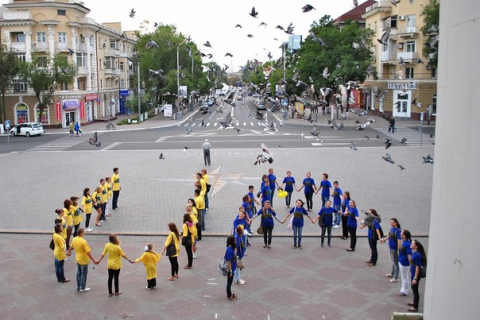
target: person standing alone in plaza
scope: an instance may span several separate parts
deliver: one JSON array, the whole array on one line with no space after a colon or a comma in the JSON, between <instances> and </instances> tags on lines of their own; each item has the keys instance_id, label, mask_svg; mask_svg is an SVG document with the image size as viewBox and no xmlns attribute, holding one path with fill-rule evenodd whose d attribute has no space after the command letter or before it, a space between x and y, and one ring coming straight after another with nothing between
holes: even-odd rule
<instances>
[{"instance_id":1,"label":"person standing alone in plaza","mask_svg":"<svg viewBox=\"0 0 480 320\"><path fill-rule=\"evenodd\" d=\"M112 210L118 209L118 200L121 188L119 174L119 170L118 168L114 168L113 170L114 174L113 174L111 179L113 194L112 206Z\"/></svg>"},{"instance_id":2,"label":"person standing alone in plaza","mask_svg":"<svg viewBox=\"0 0 480 320\"><path fill-rule=\"evenodd\" d=\"M69 255L74 248L76 252L77 272L77 291L86 292L90 290L86 285L88 271L89 259L91 259L95 264L99 263L92 257L91 250L86 240L83 238L85 234L85 228L79 228L77 237L74 238L70 247L66 254Z\"/></svg>"},{"instance_id":3,"label":"person standing alone in plaza","mask_svg":"<svg viewBox=\"0 0 480 320\"><path fill-rule=\"evenodd\" d=\"M211 145L208 140L209 139L205 139L205 141L202 146L203 151L204 155L204 161L205 165L210 165L211 163L210 153Z\"/></svg>"},{"instance_id":4,"label":"person standing alone in plaza","mask_svg":"<svg viewBox=\"0 0 480 320\"><path fill-rule=\"evenodd\" d=\"M394 133L395 131L395 118L392 116L389 120L389 127L388 132Z\"/></svg>"}]
</instances>

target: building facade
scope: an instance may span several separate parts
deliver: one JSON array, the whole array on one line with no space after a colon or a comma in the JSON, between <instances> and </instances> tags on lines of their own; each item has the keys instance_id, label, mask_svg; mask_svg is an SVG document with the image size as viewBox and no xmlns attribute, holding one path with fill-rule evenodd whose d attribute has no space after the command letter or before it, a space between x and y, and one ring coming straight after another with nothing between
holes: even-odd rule
<instances>
[{"instance_id":1,"label":"building facade","mask_svg":"<svg viewBox=\"0 0 480 320\"><path fill-rule=\"evenodd\" d=\"M422 51L425 40L420 30L424 24L421 14L424 7L428 4L430 0L406 0L399 2L395 7L390 0L379 0L366 8L362 16L365 20L366 27L374 31L375 37L372 48L378 79L369 78L364 82L365 106L369 109L389 114L399 118L410 118L419 120L422 112L425 120L435 120L437 93L437 77L436 68L429 65L427 59L423 56ZM377 41L384 33L389 31L390 33L386 44L382 44ZM381 99L376 98L379 92L387 92Z\"/></svg>"},{"instance_id":2,"label":"building facade","mask_svg":"<svg viewBox=\"0 0 480 320\"><path fill-rule=\"evenodd\" d=\"M14 79L14 85L6 96L6 119L16 124L24 122L40 122L47 127L68 127L70 122L91 123L96 119L109 117L126 111L125 100L132 96L134 66L129 61L135 50L136 38L132 32L122 32L120 23L98 23L87 16L90 11L83 3L72 0L43 0L33 1L12 0L4 6L3 17L0 21L1 38L4 45L15 50L20 60L31 61L33 54L50 58L57 54L65 55L69 61L77 66L77 73L72 83L60 85L52 98L46 102L48 105L40 119L39 114L38 102L32 90L19 78Z\"/></svg>"}]
</instances>

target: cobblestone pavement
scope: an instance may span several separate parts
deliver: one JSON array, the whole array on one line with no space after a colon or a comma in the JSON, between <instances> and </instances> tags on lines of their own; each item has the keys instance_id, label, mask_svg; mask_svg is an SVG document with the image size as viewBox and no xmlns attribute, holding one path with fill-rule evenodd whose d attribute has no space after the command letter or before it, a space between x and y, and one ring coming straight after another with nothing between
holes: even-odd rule
<instances>
[{"instance_id":1,"label":"cobblestone pavement","mask_svg":"<svg viewBox=\"0 0 480 320\"><path fill-rule=\"evenodd\" d=\"M395 296L401 284L388 282L384 275L389 271L388 248L384 245L379 246L380 259L376 267L367 267L364 262L370 256L366 239L360 239L356 253L345 252L346 242L339 239L332 240L332 248L320 248L318 238L303 240L303 250L293 250L291 239L274 237L271 250L261 247L262 240L258 237L251 239L252 247L248 248L242 278L247 281L245 285L233 285L233 291L238 297L238 301L227 301L225 290L226 279L216 269L225 249L225 237L206 237L198 244L198 258L194 261L192 270L184 270L186 255L183 247L179 258L180 268L178 280L172 282L165 279L169 276L170 267L167 257L163 256L158 265L157 290L145 291L145 273L143 265L129 263L123 259L120 277L120 296L108 297L106 260L93 269L93 262L89 267L87 285L92 290L85 293L77 292L75 282L76 266L73 254L65 264L65 275L72 281L65 284L58 283L55 278L52 252L48 247L50 235L34 235L30 234L0 235L0 281L1 319L60 319L80 316L84 319L315 319L345 320L350 319L389 319L392 311L407 311L406 303L411 301L411 291L406 298ZM122 249L131 260L141 256L144 244L151 241L158 251L163 245L165 237L147 236L120 236ZM98 259L109 237L88 234L84 237L90 244L94 258ZM420 286L421 304L424 292L424 280Z\"/></svg>"}]
</instances>

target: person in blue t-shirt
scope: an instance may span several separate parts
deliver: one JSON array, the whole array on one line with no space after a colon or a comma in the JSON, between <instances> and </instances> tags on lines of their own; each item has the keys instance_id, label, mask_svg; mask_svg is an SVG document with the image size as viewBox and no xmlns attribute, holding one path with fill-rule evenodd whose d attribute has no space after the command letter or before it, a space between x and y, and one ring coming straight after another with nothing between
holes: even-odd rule
<instances>
[{"instance_id":1,"label":"person in blue t-shirt","mask_svg":"<svg viewBox=\"0 0 480 320\"><path fill-rule=\"evenodd\" d=\"M342 235L341 239L345 241L348 237L348 228L347 224L348 218L347 209L349 206L350 199L350 195L349 191L344 191L346 192L343 192L341 208L342 212Z\"/></svg>"},{"instance_id":2,"label":"person in blue t-shirt","mask_svg":"<svg viewBox=\"0 0 480 320\"><path fill-rule=\"evenodd\" d=\"M320 181L320 186L318 190L314 193L317 194L321 190L322 207L326 207L325 206L326 201L328 201L331 193L332 193L332 186L329 180L328 179L328 175L327 173L323 173L323 178L321 182Z\"/></svg>"},{"instance_id":3,"label":"person in blue t-shirt","mask_svg":"<svg viewBox=\"0 0 480 320\"><path fill-rule=\"evenodd\" d=\"M380 226L381 219L379 215L375 209L370 209L367 213L366 211L367 217L364 222L360 227L361 230L365 227L368 227L368 240L369 246L371 250L371 256L370 260L366 262L368 266L375 266L378 259L377 240L381 239Z\"/></svg>"},{"instance_id":4,"label":"person in blue t-shirt","mask_svg":"<svg viewBox=\"0 0 480 320\"><path fill-rule=\"evenodd\" d=\"M236 248L236 244L235 237L233 236L228 236L227 239L227 247L226 252L224 257L227 262L228 267L229 271L227 278L227 287L226 285L227 298L230 300L236 300L236 295L232 293L231 288L233 281L234 277L233 276L237 266L236 254L235 250Z\"/></svg>"},{"instance_id":5,"label":"person in blue t-shirt","mask_svg":"<svg viewBox=\"0 0 480 320\"><path fill-rule=\"evenodd\" d=\"M299 198L296 202L296 206L289 211L289 212L282 222L283 224L293 213L292 226L294 237L294 244L293 248L302 248L301 244L302 238L302 231L304 224L304 214L313 222L312 218L308 214L304 207L304 202Z\"/></svg>"},{"instance_id":6,"label":"person in blue t-shirt","mask_svg":"<svg viewBox=\"0 0 480 320\"><path fill-rule=\"evenodd\" d=\"M346 208L347 219L347 223L348 231L350 235L350 248L346 249L349 253L350 252L356 251L355 250L357 239L356 235L357 227L360 222L357 208L354 200L350 200L349 203L349 207Z\"/></svg>"},{"instance_id":7,"label":"person in blue t-shirt","mask_svg":"<svg viewBox=\"0 0 480 320\"><path fill-rule=\"evenodd\" d=\"M270 200L272 207L273 205L273 200L276 187L280 187L277 181L277 179L275 175L274 174L274 170L275 169L271 168L269 170L268 178L270 186L271 191Z\"/></svg>"},{"instance_id":8,"label":"person in blue t-shirt","mask_svg":"<svg viewBox=\"0 0 480 320\"><path fill-rule=\"evenodd\" d=\"M251 221L252 221L259 216L261 216L261 225L263 230L264 242L264 248L271 248L272 234L274 226L274 222L273 219L275 219L282 224L283 222L279 220L274 210L271 206L270 201L266 200L262 208L258 211L256 216L253 217Z\"/></svg>"},{"instance_id":9,"label":"person in blue t-shirt","mask_svg":"<svg viewBox=\"0 0 480 320\"><path fill-rule=\"evenodd\" d=\"M410 247L411 243L411 233L407 230L403 230L401 233L402 240L401 244L399 248L398 263L399 261L400 276L402 285L400 291L395 294L401 296L406 296L408 293L408 287L410 283L410 271L409 273L410 265L410 261L412 252Z\"/></svg>"},{"instance_id":10,"label":"person in blue t-shirt","mask_svg":"<svg viewBox=\"0 0 480 320\"><path fill-rule=\"evenodd\" d=\"M245 245L244 236L243 238L244 229L242 225L238 225L235 229L235 233L236 253L238 261L237 262L242 260L245 254L246 247ZM236 284L244 285L247 282L241 278L240 268L236 268L235 272L234 273L234 280Z\"/></svg>"},{"instance_id":11,"label":"person in blue t-shirt","mask_svg":"<svg viewBox=\"0 0 480 320\"><path fill-rule=\"evenodd\" d=\"M261 200L262 207L263 207L266 201L271 201L271 197L272 191L270 187L270 183L269 180L265 180L264 183L264 184L260 191L260 195L259 199Z\"/></svg>"},{"instance_id":12,"label":"person in blue t-shirt","mask_svg":"<svg viewBox=\"0 0 480 320\"><path fill-rule=\"evenodd\" d=\"M338 181L334 181L333 186L333 191L331 195L332 195L333 199L333 206L337 211L333 225L334 228L339 228L341 223L341 218L342 214L341 213L342 195L343 195L342 191L339 187L339 185Z\"/></svg>"},{"instance_id":13,"label":"person in blue t-shirt","mask_svg":"<svg viewBox=\"0 0 480 320\"><path fill-rule=\"evenodd\" d=\"M314 223L318 220L320 220L320 226L322 230L321 237L321 246L323 249L324 245L324 240L325 234L327 231L328 237L328 247L331 247L331 233L333 221L333 214L337 214L337 209L331 207L331 201L327 200L324 208L323 206L318 213L317 217L313 220L312 219L312 223Z\"/></svg>"},{"instance_id":14,"label":"person in blue t-shirt","mask_svg":"<svg viewBox=\"0 0 480 320\"><path fill-rule=\"evenodd\" d=\"M255 198L254 191L254 187L253 185L249 185L249 190L248 195L250 198L250 205L252 212L253 215L255 215L257 211L255 204L259 205L260 203Z\"/></svg>"},{"instance_id":15,"label":"person in blue t-shirt","mask_svg":"<svg viewBox=\"0 0 480 320\"><path fill-rule=\"evenodd\" d=\"M390 219L390 224L391 228L389 232L385 238L380 240L381 243L388 242L390 252L390 256L392 264L392 268L390 273L385 276L390 278L389 282L398 282L399 271L398 254L398 249L401 244L401 227L399 221L395 218Z\"/></svg>"},{"instance_id":16,"label":"person in blue t-shirt","mask_svg":"<svg viewBox=\"0 0 480 320\"><path fill-rule=\"evenodd\" d=\"M311 174L312 173L308 172L306 173L306 177L303 181L303 184L301 188L296 191L300 192L304 187L304 191L306 200L307 207L307 211L311 211L313 207L313 193L315 192L316 188L315 182L313 178L311 178Z\"/></svg>"},{"instance_id":17,"label":"person in blue t-shirt","mask_svg":"<svg viewBox=\"0 0 480 320\"><path fill-rule=\"evenodd\" d=\"M418 240L413 240L411 243L412 254L411 261L410 273L412 279L411 286L413 294L413 303L408 303L408 305L412 307L407 310L413 312L417 312L419 305L419 300L420 298L418 288L419 290L419 285L421 277L420 276L420 267L424 266L425 268L427 265L427 256L423 246Z\"/></svg>"},{"instance_id":18,"label":"person in blue t-shirt","mask_svg":"<svg viewBox=\"0 0 480 320\"><path fill-rule=\"evenodd\" d=\"M290 208L292 192L293 192L295 186L295 190L297 190L297 188L295 184L295 180L294 177L291 176L291 172L289 171L287 171L287 175L283 180L281 188L283 188L285 192L289 193L288 194L285 198L286 206L288 208Z\"/></svg>"}]
</instances>

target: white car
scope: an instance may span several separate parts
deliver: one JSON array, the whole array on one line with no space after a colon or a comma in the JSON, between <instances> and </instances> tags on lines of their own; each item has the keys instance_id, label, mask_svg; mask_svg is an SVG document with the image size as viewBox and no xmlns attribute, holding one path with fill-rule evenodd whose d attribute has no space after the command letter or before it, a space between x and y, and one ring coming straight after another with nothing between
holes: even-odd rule
<instances>
[{"instance_id":1,"label":"white car","mask_svg":"<svg viewBox=\"0 0 480 320\"><path fill-rule=\"evenodd\" d=\"M12 136L23 135L29 137L35 135L40 135L44 133L44 131L43 127L41 123L29 122L25 123L19 124L10 129L10 135Z\"/></svg>"}]
</instances>

